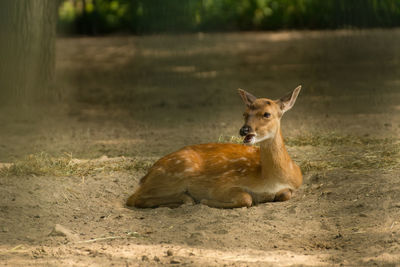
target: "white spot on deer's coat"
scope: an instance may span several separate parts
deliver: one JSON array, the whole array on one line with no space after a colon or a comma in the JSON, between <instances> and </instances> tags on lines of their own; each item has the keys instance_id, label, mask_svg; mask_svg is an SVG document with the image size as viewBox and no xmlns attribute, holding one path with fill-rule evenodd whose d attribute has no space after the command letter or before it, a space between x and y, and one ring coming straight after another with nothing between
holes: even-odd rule
<instances>
[{"instance_id":1,"label":"white spot on deer's coat","mask_svg":"<svg viewBox=\"0 0 400 267\"><path fill-rule=\"evenodd\" d=\"M247 161L249 160L245 157L241 157L239 158L233 159L228 162L231 162L243 161Z\"/></svg>"},{"instance_id":2,"label":"white spot on deer's coat","mask_svg":"<svg viewBox=\"0 0 400 267\"><path fill-rule=\"evenodd\" d=\"M234 172L234 170L230 170L228 171L222 174L224 175L228 175Z\"/></svg>"},{"instance_id":3,"label":"white spot on deer's coat","mask_svg":"<svg viewBox=\"0 0 400 267\"><path fill-rule=\"evenodd\" d=\"M246 172L246 169L243 169L239 172L243 173Z\"/></svg>"},{"instance_id":4,"label":"white spot on deer's coat","mask_svg":"<svg viewBox=\"0 0 400 267\"><path fill-rule=\"evenodd\" d=\"M183 171L185 172L193 172L194 170L194 168L188 168Z\"/></svg>"},{"instance_id":5,"label":"white spot on deer's coat","mask_svg":"<svg viewBox=\"0 0 400 267\"><path fill-rule=\"evenodd\" d=\"M257 148L253 146L248 146L247 149L248 151L253 152L257 150Z\"/></svg>"},{"instance_id":6,"label":"white spot on deer's coat","mask_svg":"<svg viewBox=\"0 0 400 267\"><path fill-rule=\"evenodd\" d=\"M182 161L180 160L176 160L175 163L178 164Z\"/></svg>"},{"instance_id":7,"label":"white spot on deer's coat","mask_svg":"<svg viewBox=\"0 0 400 267\"><path fill-rule=\"evenodd\" d=\"M161 167L156 168L156 172L157 171L164 173L165 173L165 169Z\"/></svg>"}]
</instances>

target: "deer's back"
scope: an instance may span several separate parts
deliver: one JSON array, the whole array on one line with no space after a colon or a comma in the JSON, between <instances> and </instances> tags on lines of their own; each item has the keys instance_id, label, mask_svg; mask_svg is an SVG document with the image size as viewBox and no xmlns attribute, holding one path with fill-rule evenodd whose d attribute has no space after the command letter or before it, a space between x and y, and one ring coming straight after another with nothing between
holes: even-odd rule
<instances>
[{"instance_id":1,"label":"deer's back","mask_svg":"<svg viewBox=\"0 0 400 267\"><path fill-rule=\"evenodd\" d=\"M227 180L234 180L237 182L243 178L257 176L261 176L260 151L258 147L248 146L237 144L227 144L211 143L209 144L204 144L188 146L170 154L165 156L156 162L150 169L147 175L140 182L144 183L149 179L164 179L167 177L173 177L173 179L202 182L211 181L215 183L218 179L221 183Z\"/></svg>"}]
</instances>

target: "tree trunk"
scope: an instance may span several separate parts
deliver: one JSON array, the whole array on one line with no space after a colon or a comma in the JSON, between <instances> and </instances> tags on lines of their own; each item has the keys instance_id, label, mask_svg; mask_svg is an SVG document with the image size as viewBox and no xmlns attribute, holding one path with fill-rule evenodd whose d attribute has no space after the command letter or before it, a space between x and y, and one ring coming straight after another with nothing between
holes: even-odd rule
<instances>
[{"instance_id":1,"label":"tree trunk","mask_svg":"<svg viewBox=\"0 0 400 267\"><path fill-rule=\"evenodd\" d=\"M49 85L54 75L55 36L56 32L57 12L58 0L0 0L0 7L0 104L31 104L48 98L52 95Z\"/></svg>"}]
</instances>

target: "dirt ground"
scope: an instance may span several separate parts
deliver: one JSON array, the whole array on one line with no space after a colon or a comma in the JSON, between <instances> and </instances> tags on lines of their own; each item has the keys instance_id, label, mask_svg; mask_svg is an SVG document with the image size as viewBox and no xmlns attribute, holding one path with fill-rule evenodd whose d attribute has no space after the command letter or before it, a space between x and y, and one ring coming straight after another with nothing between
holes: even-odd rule
<instances>
[{"instance_id":1,"label":"dirt ground","mask_svg":"<svg viewBox=\"0 0 400 267\"><path fill-rule=\"evenodd\" d=\"M392 30L206 34L102 37L98 38L61 38L57 40L56 80L58 103L33 110L1 110L0 118L0 266L341 266L400 266L400 42L400 29ZM304 86L295 106L282 120L282 127L289 153L301 167L304 175L304 183L292 200L282 203L268 203L248 208L222 210L200 205L185 205L178 208L130 209L124 206L125 199L134 191L149 165L162 156L183 146L198 143L235 141L242 123L243 105L236 91L240 86L258 96L277 98L300 84Z\"/></svg>"}]
</instances>

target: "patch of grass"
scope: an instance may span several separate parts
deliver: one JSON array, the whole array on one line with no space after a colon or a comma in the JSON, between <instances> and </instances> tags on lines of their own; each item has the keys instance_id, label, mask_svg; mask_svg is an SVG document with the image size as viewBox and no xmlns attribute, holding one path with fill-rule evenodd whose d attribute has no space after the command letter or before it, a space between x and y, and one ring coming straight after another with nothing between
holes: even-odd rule
<instances>
[{"instance_id":1,"label":"patch of grass","mask_svg":"<svg viewBox=\"0 0 400 267\"><path fill-rule=\"evenodd\" d=\"M228 143L243 144L243 137L233 136L228 136L220 135L217 142L220 143Z\"/></svg>"},{"instance_id":2,"label":"patch of grass","mask_svg":"<svg viewBox=\"0 0 400 267\"><path fill-rule=\"evenodd\" d=\"M303 173L326 171L338 168L361 171L361 170L376 169L387 170L400 167L400 142L396 139L382 139L354 136L343 136L335 134L313 134L288 138L286 143L300 154L303 146L314 146L320 156L315 161L315 156L314 152L308 150L300 164ZM86 160L73 159L72 155L66 154L61 157L53 157L46 153L40 153L27 156L25 159L17 161L10 165L0 169L0 175L7 176L22 176L33 175L42 176L46 175L55 176L84 176L117 171L147 171L154 164L154 159L149 159L127 158L123 157L113 158L102 157L98 159ZM221 143L242 143L242 138L235 136L225 136L221 135L217 141Z\"/></svg>"},{"instance_id":3,"label":"patch of grass","mask_svg":"<svg viewBox=\"0 0 400 267\"><path fill-rule=\"evenodd\" d=\"M300 167L304 175L310 172L328 171L336 168L352 170L356 171L376 169L384 170L388 170L393 169L400 166L400 159L399 161L400 154L397 152L395 156L385 156L381 157L382 154L386 154L388 152L379 153L376 155L369 156L370 152L362 153L357 154L349 155L339 155L335 157L330 157L324 160L305 160L300 163Z\"/></svg>"},{"instance_id":4,"label":"patch of grass","mask_svg":"<svg viewBox=\"0 0 400 267\"><path fill-rule=\"evenodd\" d=\"M356 152L351 153L347 158L341 162L341 167L349 169L392 169L400 165L400 144L385 145L379 144L381 145L374 145L364 146L364 149L358 153Z\"/></svg>"},{"instance_id":5,"label":"patch of grass","mask_svg":"<svg viewBox=\"0 0 400 267\"><path fill-rule=\"evenodd\" d=\"M322 134L312 134L300 135L295 137L291 137L285 138L285 143L289 146L308 146L306 145L315 146L325 146L348 145L389 145L395 143L397 140L393 138L384 138L382 139L365 136L345 135L340 135L334 132L330 133Z\"/></svg>"},{"instance_id":6,"label":"patch of grass","mask_svg":"<svg viewBox=\"0 0 400 267\"><path fill-rule=\"evenodd\" d=\"M366 136L346 135L340 135L334 132L330 133L316 134L309 133L304 135L300 135L293 137L289 137L285 138L285 144L289 146L324 146L347 145L385 145L398 144L399 140L394 138L374 138ZM243 137L235 136L228 136L220 135L217 142L222 143L234 143L243 144Z\"/></svg>"},{"instance_id":7,"label":"patch of grass","mask_svg":"<svg viewBox=\"0 0 400 267\"><path fill-rule=\"evenodd\" d=\"M133 158L124 158L126 157L112 158L102 157L98 159L86 160L73 159L69 154L61 157L53 157L46 153L40 153L38 154L33 154L28 156L24 159L15 162L10 166L0 169L0 175L7 176L27 176L31 175L42 176L46 175L55 176L82 176L93 175L99 173L108 173L116 171L145 171L152 166L154 162L151 160L145 160Z\"/></svg>"},{"instance_id":8,"label":"patch of grass","mask_svg":"<svg viewBox=\"0 0 400 267\"><path fill-rule=\"evenodd\" d=\"M326 171L334 168L330 165L328 161L313 161L305 160L300 163L300 167L303 174L305 174L310 172L314 172Z\"/></svg>"},{"instance_id":9,"label":"patch of grass","mask_svg":"<svg viewBox=\"0 0 400 267\"><path fill-rule=\"evenodd\" d=\"M321 135L303 136L292 138L289 143L301 150L301 146L306 146L306 145L318 147L319 153L323 155L319 160L305 160L300 165L303 173L315 171L322 171L331 170L337 168L347 169L357 171L373 169L389 170L395 168L400 167L400 145L399 140L387 138L383 139L354 136L340 136L332 133L328 135Z\"/></svg>"},{"instance_id":10,"label":"patch of grass","mask_svg":"<svg viewBox=\"0 0 400 267\"><path fill-rule=\"evenodd\" d=\"M317 160L303 160L300 164L303 173L318 171L325 171L340 168L356 170L369 169L391 169L400 165L400 143L398 139L390 138L379 139L366 136L342 135L332 132L333 133L311 134L285 138L285 143L292 148L300 150L305 146L312 146L317 148L324 156ZM218 143L242 143L242 138L235 136L225 136L221 135L218 139Z\"/></svg>"}]
</instances>

